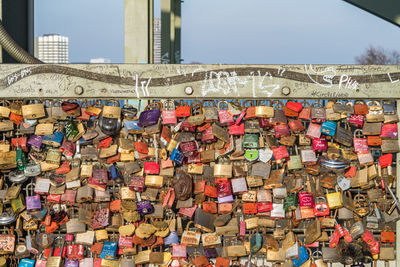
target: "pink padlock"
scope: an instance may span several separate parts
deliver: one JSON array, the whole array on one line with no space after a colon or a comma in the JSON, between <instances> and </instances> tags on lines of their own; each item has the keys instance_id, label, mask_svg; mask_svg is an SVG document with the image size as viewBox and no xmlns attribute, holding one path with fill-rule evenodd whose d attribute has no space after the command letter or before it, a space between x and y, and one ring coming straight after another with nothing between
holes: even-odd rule
<instances>
[{"instance_id":1,"label":"pink padlock","mask_svg":"<svg viewBox=\"0 0 400 267\"><path fill-rule=\"evenodd\" d=\"M368 139L363 136L362 131L361 129L356 129L354 132L353 145L354 143L354 152L359 153L368 153L369 151L368 143Z\"/></svg>"},{"instance_id":2,"label":"pink padlock","mask_svg":"<svg viewBox=\"0 0 400 267\"><path fill-rule=\"evenodd\" d=\"M316 152L320 152L327 151L328 147L327 140L325 135L324 135L319 138L314 138L312 142L313 142L313 151Z\"/></svg>"},{"instance_id":3,"label":"pink padlock","mask_svg":"<svg viewBox=\"0 0 400 267\"><path fill-rule=\"evenodd\" d=\"M383 124L382 127L381 133L380 137L383 139L397 139L398 137L398 129L397 124L393 123L394 124Z\"/></svg>"},{"instance_id":4,"label":"pink padlock","mask_svg":"<svg viewBox=\"0 0 400 267\"><path fill-rule=\"evenodd\" d=\"M364 120L364 116L362 115L358 115L352 114L354 115L350 115L349 120L350 125L360 128L364 127L363 126Z\"/></svg>"},{"instance_id":5,"label":"pink padlock","mask_svg":"<svg viewBox=\"0 0 400 267\"><path fill-rule=\"evenodd\" d=\"M164 105L162 113L162 124L165 125L176 125L177 123L177 115L174 103L172 100L167 100L164 104Z\"/></svg>"},{"instance_id":6,"label":"pink padlock","mask_svg":"<svg viewBox=\"0 0 400 267\"><path fill-rule=\"evenodd\" d=\"M306 135L307 137L312 139L316 138L320 138L321 134L321 130L322 126L319 124L314 123L310 123L309 127L308 127Z\"/></svg>"},{"instance_id":7,"label":"pink padlock","mask_svg":"<svg viewBox=\"0 0 400 267\"><path fill-rule=\"evenodd\" d=\"M300 207L308 207L313 208L314 206L314 198L312 194L308 192L300 192L298 195L299 199Z\"/></svg>"},{"instance_id":8,"label":"pink padlock","mask_svg":"<svg viewBox=\"0 0 400 267\"><path fill-rule=\"evenodd\" d=\"M176 259L177 258L186 258L187 254L186 247L185 245L176 244L172 244L172 257Z\"/></svg>"},{"instance_id":9,"label":"pink padlock","mask_svg":"<svg viewBox=\"0 0 400 267\"><path fill-rule=\"evenodd\" d=\"M66 234L65 239L66 242L72 242L74 239L74 234Z\"/></svg>"},{"instance_id":10,"label":"pink padlock","mask_svg":"<svg viewBox=\"0 0 400 267\"><path fill-rule=\"evenodd\" d=\"M224 125L231 125L235 123L234 118L232 112L228 109L221 109L221 104L225 104L227 108L228 106L228 105L227 101L220 101L218 104L218 115L220 123Z\"/></svg>"},{"instance_id":11,"label":"pink padlock","mask_svg":"<svg viewBox=\"0 0 400 267\"><path fill-rule=\"evenodd\" d=\"M118 247L119 246L121 248L132 248L133 246L133 237L131 236L125 236L119 235Z\"/></svg>"}]
</instances>

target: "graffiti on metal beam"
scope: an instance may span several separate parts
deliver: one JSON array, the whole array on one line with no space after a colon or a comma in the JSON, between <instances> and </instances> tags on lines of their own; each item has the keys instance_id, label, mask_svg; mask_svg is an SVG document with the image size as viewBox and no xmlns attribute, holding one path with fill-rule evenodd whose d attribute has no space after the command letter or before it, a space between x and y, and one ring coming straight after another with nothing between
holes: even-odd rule
<instances>
[{"instance_id":1,"label":"graffiti on metal beam","mask_svg":"<svg viewBox=\"0 0 400 267\"><path fill-rule=\"evenodd\" d=\"M343 66L323 65L184 65L96 65L87 65L31 65L27 66L13 65L9 68L4 66L0 68L0 92L8 89L19 90L32 86L33 90L43 87L42 93L47 92L51 95L70 95L69 91L76 86L86 85L86 96L93 94L107 96L114 95L141 98L155 97L161 93L173 97L180 96L179 92L184 93L185 86L192 86L197 97L251 97L255 98L270 97L283 97L279 90L285 87L290 87L292 92L297 96L306 90L313 97L338 97L357 92L362 98L379 92L379 87L384 86L387 92L396 92L400 79L400 66L367 66L347 65Z\"/></svg>"}]
</instances>

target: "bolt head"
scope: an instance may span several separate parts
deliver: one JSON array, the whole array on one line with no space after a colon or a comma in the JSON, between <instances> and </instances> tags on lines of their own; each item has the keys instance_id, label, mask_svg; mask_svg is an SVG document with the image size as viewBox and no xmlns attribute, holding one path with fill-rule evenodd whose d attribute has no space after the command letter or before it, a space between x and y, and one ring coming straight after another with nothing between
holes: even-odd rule
<instances>
[{"instance_id":1,"label":"bolt head","mask_svg":"<svg viewBox=\"0 0 400 267\"><path fill-rule=\"evenodd\" d=\"M291 91L289 87L285 86L286 87L282 87L281 92L283 95L289 95Z\"/></svg>"},{"instance_id":2,"label":"bolt head","mask_svg":"<svg viewBox=\"0 0 400 267\"><path fill-rule=\"evenodd\" d=\"M192 87L190 86L185 87L185 90L184 90L187 95L192 95L194 91Z\"/></svg>"},{"instance_id":3,"label":"bolt head","mask_svg":"<svg viewBox=\"0 0 400 267\"><path fill-rule=\"evenodd\" d=\"M75 93L78 95L82 95L84 91L83 87L81 86L76 86L75 89Z\"/></svg>"}]
</instances>

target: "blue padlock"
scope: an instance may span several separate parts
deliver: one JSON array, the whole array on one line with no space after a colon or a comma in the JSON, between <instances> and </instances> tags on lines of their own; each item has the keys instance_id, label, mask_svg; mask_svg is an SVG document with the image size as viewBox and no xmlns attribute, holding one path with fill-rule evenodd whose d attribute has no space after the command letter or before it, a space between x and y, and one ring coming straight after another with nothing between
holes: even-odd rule
<instances>
[{"instance_id":1,"label":"blue padlock","mask_svg":"<svg viewBox=\"0 0 400 267\"><path fill-rule=\"evenodd\" d=\"M115 258L117 247L117 242L106 241L103 243L103 247L100 255L101 259L114 260Z\"/></svg>"},{"instance_id":2,"label":"blue padlock","mask_svg":"<svg viewBox=\"0 0 400 267\"><path fill-rule=\"evenodd\" d=\"M138 120L125 120L123 121L124 127L128 133L132 133L143 132L144 130L138 124Z\"/></svg>"},{"instance_id":3,"label":"blue padlock","mask_svg":"<svg viewBox=\"0 0 400 267\"><path fill-rule=\"evenodd\" d=\"M178 235L176 231L171 231L164 239L164 244L166 245L179 244L179 239Z\"/></svg>"},{"instance_id":4,"label":"blue padlock","mask_svg":"<svg viewBox=\"0 0 400 267\"><path fill-rule=\"evenodd\" d=\"M50 145L54 147L59 147L61 145L64 135L62 132L56 132L53 134L49 135L45 135L43 138L42 143L47 144L45 145Z\"/></svg>"},{"instance_id":5,"label":"blue padlock","mask_svg":"<svg viewBox=\"0 0 400 267\"><path fill-rule=\"evenodd\" d=\"M298 259L292 259L293 265L293 266L298 267L299 267L306 262L309 258L309 254L307 248L303 246L302 245L299 249L299 255Z\"/></svg>"},{"instance_id":6,"label":"blue padlock","mask_svg":"<svg viewBox=\"0 0 400 267\"><path fill-rule=\"evenodd\" d=\"M23 258L25 259L21 259L19 263L18 267L34 267L35 263L35 260L31 259Z\"/></svg>"},{"instance_id":7,"label":"blue padlock","mask_svg":"<svg viewBox=\"0 0 400 267\"><path fill-rule=\"evenodd\" d=\"M175 148L175 150L174 148L171 154L171 160L180 165L182 165L184 157L184 156L183 152Z\"/></svg>"},{"instance_id":8,"label":"blue padlock","mask_svg":"<svg viewBox=\"0 0 400 267\"><path fill-rule=\"evenodd\" d=\"M114 179L122 178L122 175L120 170L116 164L117 163L113 163L110 167L110 169L111 179L116 180Z\"/></svg>"},{"instance_id":9,"label":"blue padlock","mask_svg":"<svg viewBox=\"0 0 400 267\"><path fill-rule=\"evenodd\" d=\"M327 121L323 123L322 122L321 132L326 135L333 136L334 136L336 131L337 125L337 123L333 121Z\"/></svg>"}]
</instances>

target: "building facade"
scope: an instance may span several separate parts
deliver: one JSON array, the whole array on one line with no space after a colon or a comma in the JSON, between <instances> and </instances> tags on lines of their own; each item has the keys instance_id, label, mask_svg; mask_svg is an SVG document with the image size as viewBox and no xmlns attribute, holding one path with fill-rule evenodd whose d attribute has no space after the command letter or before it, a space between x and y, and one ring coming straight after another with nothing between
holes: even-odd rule
<instances>
[{"instance_id":1,"label":"building facade","mask_svg":"<svg viewBox=\"0 0 400 267\"><path fill-rule=\"evenodd\" d=\"M52 63L56 64L63 63L69 63L69 41L68 37L63 36L56 34L46 34L35 39L35 48L34 50L35 56L45 63Z\"/></svg>"},{"instance_id":2,"label":"building facade","mask_svg":"<svg viewBox=\"0 0 400 267\"><path fill-rule=\"evenodd\" d=\"M153 22L154 27L153 32L154 30L154 64L161 64L161 18L154 18L154 24Z\"/></svg>"}]
</instances>

